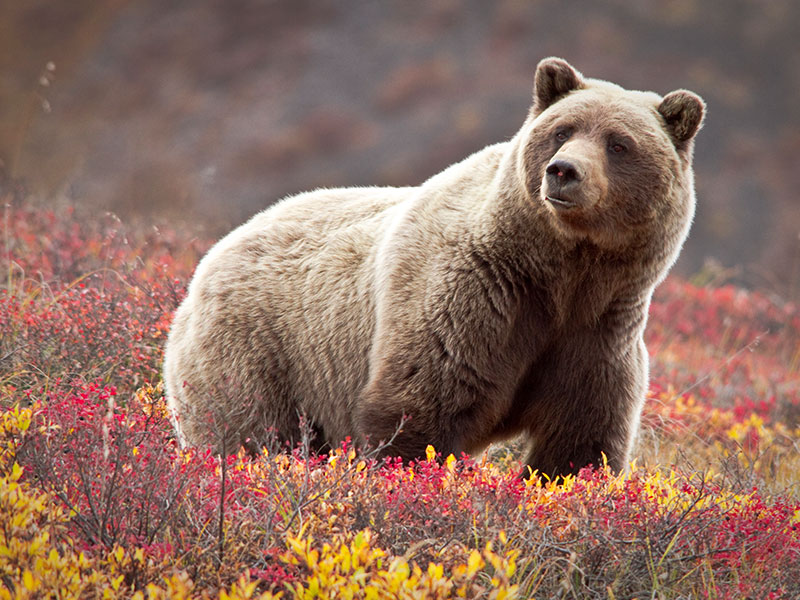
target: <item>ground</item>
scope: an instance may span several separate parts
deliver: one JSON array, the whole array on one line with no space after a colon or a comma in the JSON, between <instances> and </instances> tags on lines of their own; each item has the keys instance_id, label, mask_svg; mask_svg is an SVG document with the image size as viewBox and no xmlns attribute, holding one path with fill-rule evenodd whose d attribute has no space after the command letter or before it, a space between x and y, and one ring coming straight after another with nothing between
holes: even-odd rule
<instances>
[{"instance_id":1,"label":"ground","mask_svg":"<svg viewBox=\"0 0 800 600\"><path fill-rule=\"evenodd\" d=\"M411 465L379 461L346 445L322 457L309 456L306 448L272 448L257 457L238 454L224 461L204 450L179 451L165 412L159 375L164 337L194 266L209 244L186 233L129 225L62 207L53 212L15 200L3 208L0 288L0 598L76 597L141 598L397 597L740 598L784 598L800 596L800 386L800 308L785 299L707 281L716 274L702 273L693 282L670 277L655 293L647 333L653 373L634 463L628 473L614 476L602 464L565 480L517 479L519 450L498 445L477 458L441 456L431 447L425 460Z\"/></svg>"}]
</instances>

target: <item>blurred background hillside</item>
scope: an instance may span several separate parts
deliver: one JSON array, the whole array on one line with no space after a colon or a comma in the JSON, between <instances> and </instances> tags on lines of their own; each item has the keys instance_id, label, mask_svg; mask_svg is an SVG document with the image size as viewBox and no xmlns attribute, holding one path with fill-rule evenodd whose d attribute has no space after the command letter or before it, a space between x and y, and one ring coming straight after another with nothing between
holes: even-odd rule
<instances>
[{"instance_id":1,"label":"blurred background hillside","mask_svg":"<svg viewBox=\"0 0 800 600\"><path fill-rule=\"evenodd\" d=\"M696 273L711 261L724 267L732 279L800 297L800 3L793 0L659 0L503 1L463 0L370 2L219 0L69 0L3 0L0 9L0 180L20 182L38 202L65 199L127 218L144 218L158 224L177 221L219 235L285 194L322 186L415 184L487 144L509 138L520 126L528 109L535 64L548 54L565 57L588 76L610 79L626 87L664 92L685 86L707 100L710 113L696 145L696 167L699 203L695 226L677 269L684 274Z\"/></svg>"}]
</instances>

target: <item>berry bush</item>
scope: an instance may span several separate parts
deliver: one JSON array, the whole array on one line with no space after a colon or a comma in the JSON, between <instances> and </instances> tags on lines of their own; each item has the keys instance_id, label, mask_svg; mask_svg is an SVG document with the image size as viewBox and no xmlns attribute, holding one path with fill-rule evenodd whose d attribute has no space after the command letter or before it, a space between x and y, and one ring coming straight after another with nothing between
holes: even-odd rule
<instances>
[{"instance_id":1,"label":"berry bush","mask_svg":"<svg viewBox=\"0 0 800 600\"><path fill-rule=\"evenodd\" d=\"M174 439L159 378L162 350L171 317L208 242L178 232L127 226L110 216L95 217L70 209L50 211L17 202L3 209L0 267L0 599L11 598L453 598L800 598L800 307L779 298L730 286L705 287L671 277L656 291L647 334L651 360L651 385L634 462L628 472L614 475L603 463L566 479L520 478L516 443L494 446L482 456L441 456L430 446L425 460L404 465L348 443L317 457L302 443L294 449L271 445L255 456L242 452L223 459L202 448L181 450Z\"/></svg>"}]
</instances>

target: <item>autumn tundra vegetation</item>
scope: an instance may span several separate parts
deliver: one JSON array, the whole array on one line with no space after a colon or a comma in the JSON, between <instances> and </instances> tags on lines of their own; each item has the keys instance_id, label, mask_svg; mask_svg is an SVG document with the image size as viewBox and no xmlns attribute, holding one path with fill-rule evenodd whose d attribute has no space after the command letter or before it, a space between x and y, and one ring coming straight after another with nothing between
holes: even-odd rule
<instances>
[{"instance_id":1,"label":"autumn tundra vegetation","mask_svg":"<svg viewBox=\"0 0 800 600\"><path fill-rule=\"evenodd\" d=\"M800 589L800 306L766 291L739 289L713 273L700 273L690 281L671 276L655 291L646 336L651 359L651 381L631 468L618 474L601 463L564 478L518 477L520 451L514 444L496 445L480 456L443 456L433 447L411 464L382 457L381 448L359 448L348 441L318 456L302 441L292 448L269 443L260 454L234 453L224 458L203 447L180 450L167 414L160 373L165 336L197 261L212 243L188 231L131 224L64 206L48 210L8 193L2 208L0 259L0 598L451 598L798 598Z\"/></svg>"}]
</instances>

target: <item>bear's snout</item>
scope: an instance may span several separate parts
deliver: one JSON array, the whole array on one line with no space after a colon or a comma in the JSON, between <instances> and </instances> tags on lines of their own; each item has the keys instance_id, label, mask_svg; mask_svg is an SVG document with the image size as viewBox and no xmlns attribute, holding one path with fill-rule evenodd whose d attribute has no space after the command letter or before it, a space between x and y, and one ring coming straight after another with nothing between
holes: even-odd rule
<instances>
[{"instance_id":1,"label":"bear's snout","mask_svg":"<svg viewBox=\"0 0 800 600\"><path fill-rule=\"evenodd\" d=\"M584 195L582 189L587 173L578 161L567 158L554 158L545 169L543 188L545 199L556 208L573 208L585 203Z\"/></svg>"},{"instance_id":2,"label":"bear's snout","mask_svg":"<svg viewBox=\"0 0 800 600\"><path fill-rule=\"evenodd\" d=\"M581 180L583 176L576 165L568 160L558 159L551 162L546 169L546 174L553 179L556 184L563 186L572 182Z\"/></svg>"}]
</instances>

